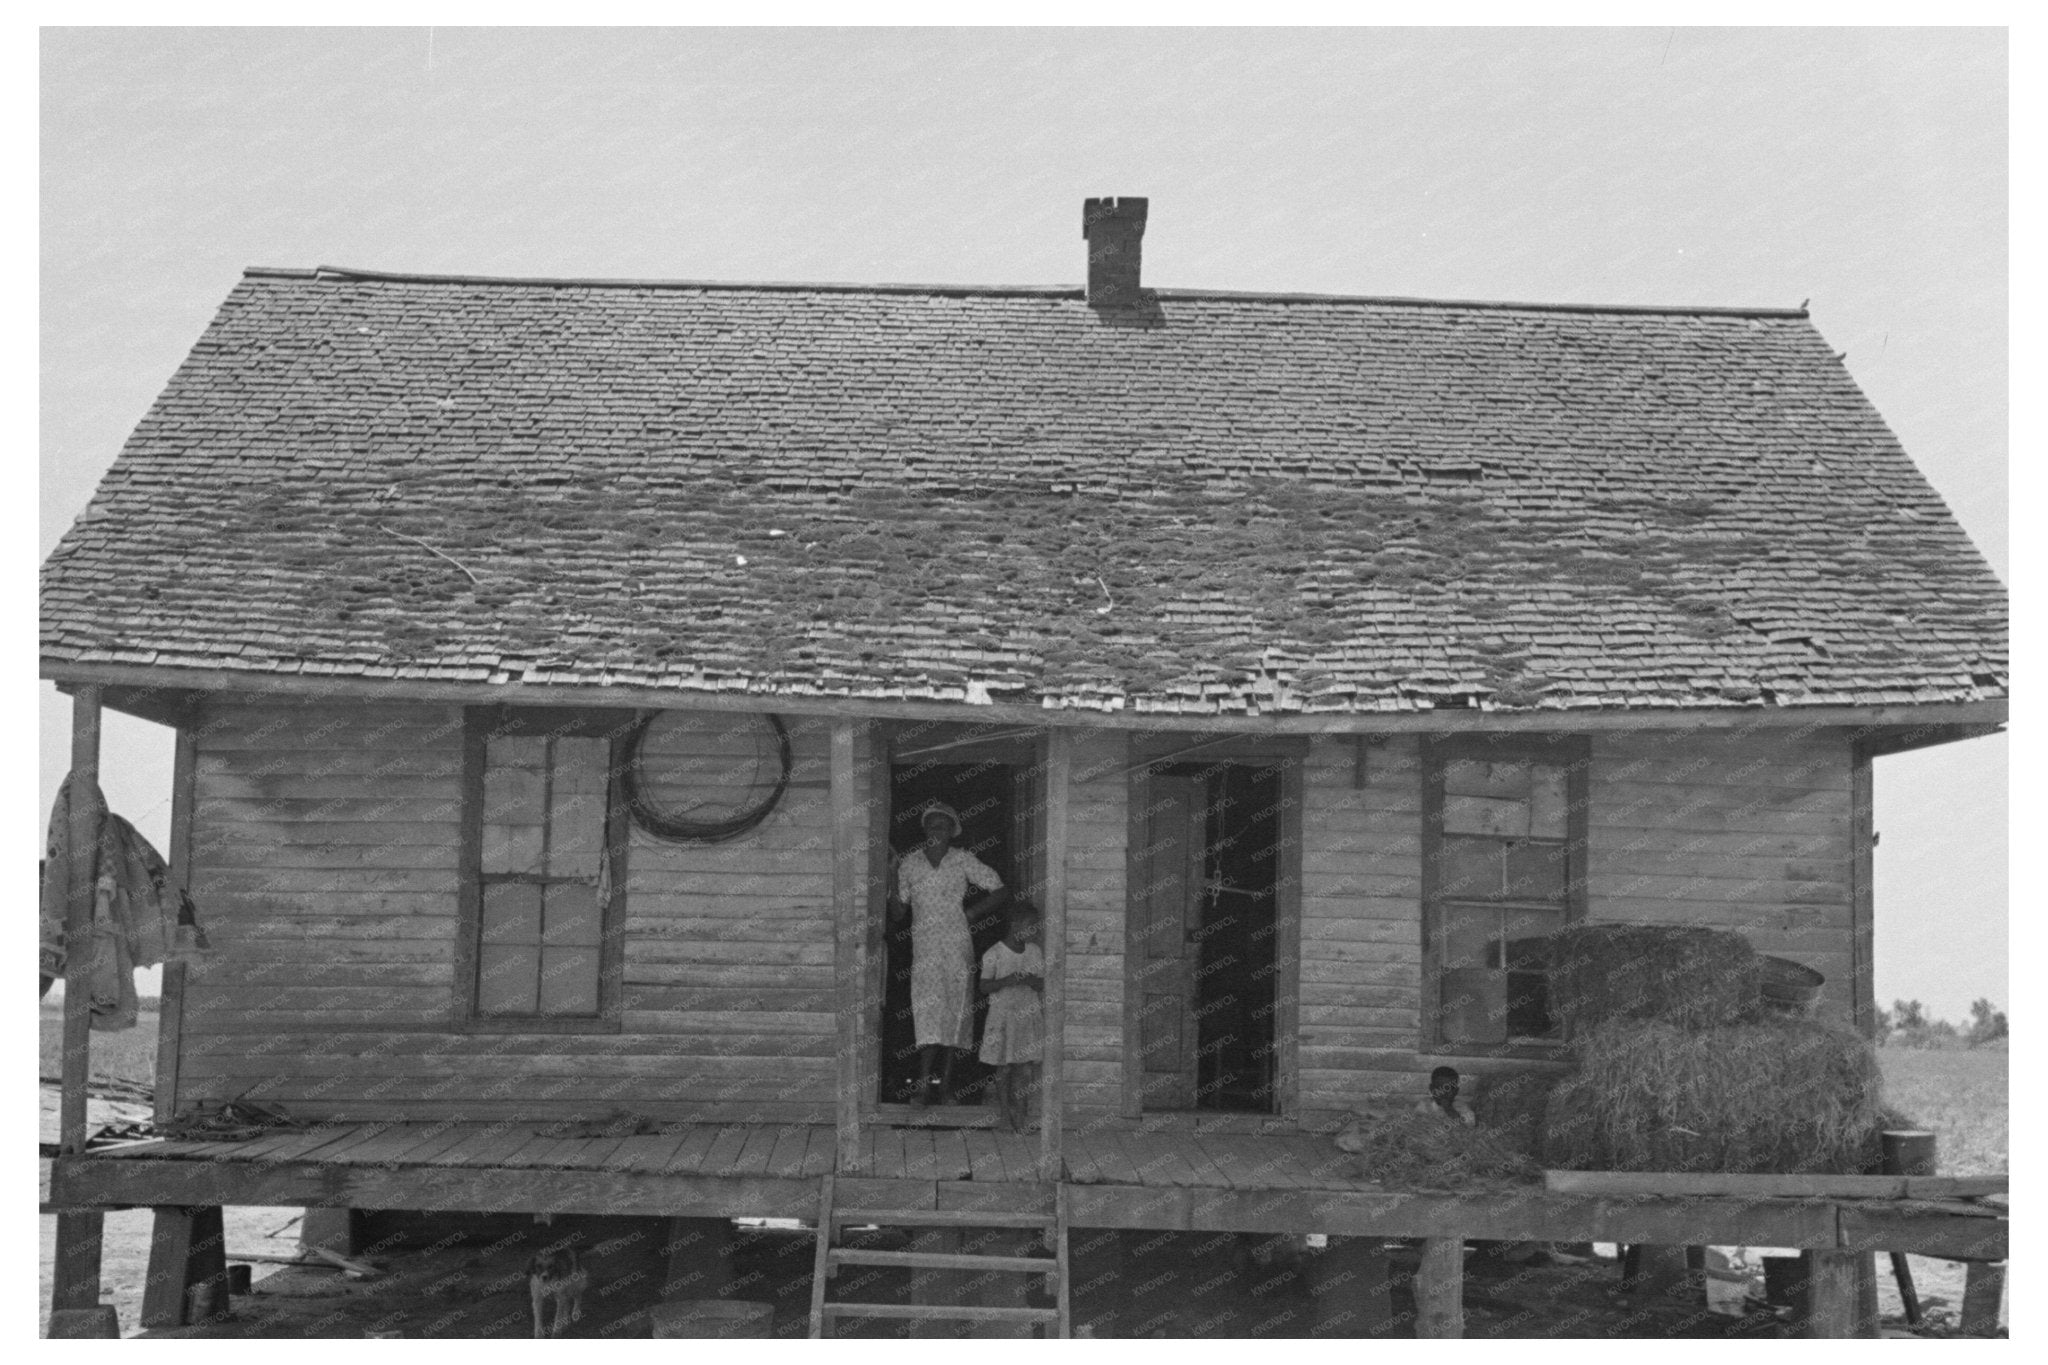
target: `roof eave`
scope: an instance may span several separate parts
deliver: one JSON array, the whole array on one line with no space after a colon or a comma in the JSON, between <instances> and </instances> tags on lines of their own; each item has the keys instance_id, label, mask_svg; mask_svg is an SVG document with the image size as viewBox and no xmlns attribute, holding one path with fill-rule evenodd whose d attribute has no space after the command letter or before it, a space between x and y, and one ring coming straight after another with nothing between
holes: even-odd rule
<instances>
[{"instance_id":1,"label":"roof eave","mask_svg":"<svg viewBox=\"0 0 2048 1365\"><path fill-rule=\"evenodd\" d=\"M584 685L365 679L333 675L308 676L223 669L80 663L45 659L40 677L68 690L83 685L154 692L220 693L361 703L409 701L443 704L517 704L755 712L869 719L967 720L1075 728L1292 734L1378 734L1470 732L1576 732L1707 729L1720 732L1791 728L1989 727L2007 722L2008 699L1901 704L1843 705L1731 704L1713 707L1552 708L1525 710L1447 708L1400 712L1234 715L942 701Z\"/></svg>"}]
</instances>

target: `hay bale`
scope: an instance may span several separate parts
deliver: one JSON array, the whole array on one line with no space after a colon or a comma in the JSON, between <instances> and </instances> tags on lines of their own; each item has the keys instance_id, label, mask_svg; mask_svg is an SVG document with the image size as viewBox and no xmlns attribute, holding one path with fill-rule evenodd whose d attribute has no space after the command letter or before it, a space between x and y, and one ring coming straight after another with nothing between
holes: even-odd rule
<instances>
[{"instance_id":1,"label":"hay bale","mask_svg":"<svg viewBox=\"0 0 2048 1365\"><path fill-rule=\"evenodd\" d=\"M1573 1037L1611 1021L1625 1019L1660 1020L1683 1028L1709 1028L1747 1022L1760 1016L1760 965L1752 946L1740 933L1709 928L1618 924L1582 924L1563 929L1544 937L1542 951L1548 970L1549 1007L1552 1014Z\"/></svg>"},{"instance_id":2,"label":"hay bale","mask_svg":"<svg viewBox=\"0 0 2048 1365\"><path fill-rule=\"evenodd\" d=\"M1497 1135L1480 1128L1469 1128L1439 1113L1407 1110L1358 1115L1335 1139L1340 1149L1354 1154L1357 1176L1392 1187L1455 1189L1480 1181L1535 1180L1541 1173L1533 1161Z\"/></svg>"},{"instance_id":3,"label":"hay bale","mask_svg":"<svg viewBox=\"0 0 2048 1365\"><path fill-rule=\"evenodd\" d=\"M1552 1168L1627 1171L1854 1173L1864 1170L1885 1119L1877 1058L1868 1041L1851 1031L1803 1020L1769 1020L1723 1028L1685 1029L1661 1022L1620 1021L1590 1030L1573 1045L1578 1069L1554 1088L1546 1112L1543 1159Z\"/></svg>"},{"instance_id":4,"label":"hay bale","mask_svg":"<svg viewBox=\"0 0 2048 1365\"><path fill-rule=\"evenodd\" d=\"M1473 1107L1479 1126L1498 1137L1501 1142L1533 1159L1540 1157L1548 1100L1561 1078L1552 1072L1519 1072L1487 1079L1482 1082Z\"/></svg>"}]
</instances>

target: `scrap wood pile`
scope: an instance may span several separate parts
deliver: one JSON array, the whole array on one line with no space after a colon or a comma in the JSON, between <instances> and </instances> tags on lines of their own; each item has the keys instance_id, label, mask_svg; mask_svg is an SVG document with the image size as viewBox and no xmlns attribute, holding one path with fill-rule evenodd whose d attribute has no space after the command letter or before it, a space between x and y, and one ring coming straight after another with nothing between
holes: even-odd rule
<instances>
[{"instance_id":1,"label":"scrap wood pile","mask_svg":"<svg viewBox=\"0 0 2048 1365\"><path fill-rule=\"evenodd\" d=\"M1880 1132L1904 1121L1882 1105L1881 1077L1872 1044L1852 1030L1768 1010L1763 990L1765 964L1740 934L1721 930L1628 925L1580 925L1549 936L1551 1008L1567 1029L1572 1070L1550 1088L1528 1081L1495 1103L1496 1121L1515 1121L1529 1153L1553 1169L1754 1173L1857 1173L1871 1168L1881 1154Z\"/></svg>"}]
</instances>

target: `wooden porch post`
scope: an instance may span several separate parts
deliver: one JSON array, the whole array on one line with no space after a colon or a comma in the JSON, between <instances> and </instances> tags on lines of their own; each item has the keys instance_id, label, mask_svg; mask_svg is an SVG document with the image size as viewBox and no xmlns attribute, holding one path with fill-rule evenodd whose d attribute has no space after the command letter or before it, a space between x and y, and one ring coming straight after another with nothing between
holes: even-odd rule
<instances>
[{"instance_id":1,"label":"wooden porch post","mask_svg":"<svg viewBox=\"0 0 2048 1365\"><path fill-rule=\"evenodd\" d=\"M170 888L179 894L190 889L198 737L195 719L179 726L176 738L169 843L166 853L170 866ZM163 965L159 1010L159 1033L153 1115L159 1124L175 1118L182 1029L182 1011L186 982L186 963L174 960Z\"/></svg>"},{"instance_id":2,"label":"wooden porch post","mask_svg":"<svg viewBox=\"0 0 2048 1365\"><path fill-rule=\"evenodd\" d=\"M85 1145L90 1036L89 1004L93 946L93 914L99 814L86 793L97 784L100 744L101 688L83 684L74 695L69 823L69 887L64 936L66 955L60 1108L61 1152L68 1157L82 1153ZM53 1332L58 1331L57 1315L73 1309L97 1313L100 1306L103 1216L98 1210L58 1213L52 1292Z\"/></svg>"},{"instance_id":3,"label":"wooden porch post","mask_svg":"<svg viewBox=\"0 0 2048 1365\"><path fill-rule=\"evenodd\" d=\"M1874 776L1871 752L1867 741L1857 740L1852 743L1851 772L1851 1001L1854 1024L1866 1037L1876 1038L1876 1014L1874 983Z\"/></svg>"},{"instance_id":4,"label":"wooden porch post","mask_svg":"<svg viewBox=\"0 0 2048 1365\"><path fill-rule=\"evenodd\" d=\"M860 808L856 783L856 720L838 718L832 722L830 752L830 788L833 852L833 902L836 943L838 1029L837 1106L838 1170L853 1171L858 1165L860 1149L860 1096L862 1025L866 979L866 883L865 812Z\"/></svg>"},{"instance_id":5,"label":"wooden porch post","mask_svg":"<svg viewBox=\"0 0 2048 1365\"><path fill-rule=\"evenodd\" d=\"M69 816L69 892L64 933L66 953L61 1105L61 1147L66 1154L82 1152L85 1139L90 1036L89 1002L93 941L92 921L98 832L97 812L86 798L86 788L97 787L101 714L101 689L96 685L83 685L74 696L71 772L72 794Z\"/></svg>"},{"instance_id":6,"label":"wooden porch post","mask_svg":"<svg viewBox=\"0 0 2048 1365\"><path fill-rule=\"evenodd\" d=\"M1061 1179L1063 1160L1065 951L1070 788L1073 780L1073 734L1069 729L1053 728L1049 735L1045 789L1043 914L1044 1000L1045 1038L1042 1081L1040 1179L1054 1182Z\"/></svg>"}]
</instances>

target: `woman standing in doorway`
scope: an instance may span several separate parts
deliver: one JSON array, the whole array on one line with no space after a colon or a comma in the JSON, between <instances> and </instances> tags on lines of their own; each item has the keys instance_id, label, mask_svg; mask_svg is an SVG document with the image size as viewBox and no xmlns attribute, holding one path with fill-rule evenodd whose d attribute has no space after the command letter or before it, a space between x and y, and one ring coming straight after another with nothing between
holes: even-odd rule
<instances>
[{"instance_id":1,"label":"woman standing in doorway","mask_svg":"<svg viewBox=\"0 0 2048 1365\"><path fill-rule=\"evenodd\" d=\"M911 1000L920 1070L913 1105L927 1105L935 1063L941 1067L940 1104L953 1103L952 1076L958 1054L972 1047L975 954L964 900L969 885L994 893L977 905L977 917L993 913L1007 901L1008 893L997 874L972 853L952 845L962 832L958 814L943 803L931 802L920 820L925 842L900 860L891 910L899 920L908 909L912 925Z\"/></svg>"}]
</instances>

